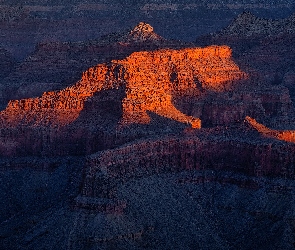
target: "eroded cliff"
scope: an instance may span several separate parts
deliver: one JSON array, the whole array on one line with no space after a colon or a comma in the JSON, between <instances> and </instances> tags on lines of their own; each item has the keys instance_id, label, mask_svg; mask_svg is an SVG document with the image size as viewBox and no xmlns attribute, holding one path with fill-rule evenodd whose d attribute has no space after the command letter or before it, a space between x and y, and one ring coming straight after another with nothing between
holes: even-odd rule
<instances>
[{"instance_id":1,"label":"eroded cliff","mask_svg":"<svg viewBox=\"0 0 295 250\"><path fill-rule=\"evenodd\" d=\"M88 197L113 198L116 192L116 187L122 183L136 177L143 177L156 174L164 173L179 172L187 170L228 170L254 176L282 176L290 178L294 178L294 156L295 148L294 144L280 144L264 140L257 142L253 136L246 131L234 132L219 130L213 137L200 135L175 137L168 137L156 140L147 140L125 145L116 149L103 151L97 153L89 156L82 189L81 194Z\"/></svg>"},{"instance_id":2,"label":"eroded cliff","mask_svg":"<svg viewBox=\"0 0 295 250\"><path fill-rule=\"evenodd\" d=\"M231 59L231 51L229 47L223 46L212 46L205 48L197 48L178 50L160 50L152 52L137 52L123 60L113 61L109 64L102 64L85 71L81 80L72 86L60 91L46 92L40 97L20 100L10 101L6 109L0 113L3 127L26 125L64 126L76 120L83 108L86 99L92 96L97 92L108 89L115 89L124 85L126 95L122 102L123 111L122 124L139 123L149 123L150 119L146 112L151 111L162 116L184 123L190 123L195 128L200 128L200 119L188 116L176 109L172 102L172 95L180 95L184 90L201 88L205 90L222 92L229 83L247 77ZM197 81L202 86L197 86Z\"/></svg>"},{"instance_id":3,"label":"eroded cliff","mask_svg":"<svg viewBox=\"0 0 295 250\"><path fill-rule=\"evenodd\" d=\"M132 53L136 51L149 51L161 48L171 48L175 49L187 47L189 43L173 40L168 40L156 34L152 26L144 22L140 22L134 27L119 33L113 33L106 35L94 40L86 40L72 42L60 40L55 41L47 40L46 39L42 42L38 42L34 51L21 62L15 70L2 81L1 91L3 95L0 99L0 103L6 104L11 99L20 99L39 96L45 91L60 90L73 84L80 79L81 73L98 64L113 60L124 59Z\"/></svg>"},{"instance_id":4,"label":"eroded cliff","mask_svg":"<svg viewBox=\"0 0 295 250\"><path fill-rule=\"evenodd\" d=\"M262 135L266 137L271 138L277 139L283 141L295 143L295 131L293 130L281 130L271 129L259 123L254 119L248 116L245 119L246 122L252 127L256 130Z\"/></svg>"}]
</instances>

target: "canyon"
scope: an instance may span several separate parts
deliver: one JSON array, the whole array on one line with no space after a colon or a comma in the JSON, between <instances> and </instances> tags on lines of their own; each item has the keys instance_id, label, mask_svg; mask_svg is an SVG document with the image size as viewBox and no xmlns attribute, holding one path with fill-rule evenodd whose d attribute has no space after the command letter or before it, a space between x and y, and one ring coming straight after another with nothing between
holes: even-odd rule
<instances>
[{"instance_id":1,"label":"canyon","mask_svg":"<svg viewBox=\"0 0 295 250\"><path fill-rule=\"evenodd\" d=\"M79 119L80 113L84 112L89 121L95 121L94 112L87 104L88 99L102 92L110 90L114 92L113 96L106 93L106 98L116 98L121 104L122 115L118 124L124 127L134 123L141 124L150 124L150 118L146 111L152 112L160 116L183 123L189 123L194 128L201 128L201 120L197 117L186 115L177 109L173 103L173 96L180 96L184 93L192 95L196 98L203 92L221 92L230 87L233 82L247 77L246 73L242 72L234 62L230 60L231 54L230 48L225 46L213 46L205 48L197 48L178 50L160 50L153 52L137 52L132 54L124 60L114 60L110 63L101 64L91 68L83 73L82 79L74 85L60 91L46 92L39 98L34 98L10 101L5 110L0 113L2 142L4 142L2 152L6 151L10 154L17 151L24 141L29 141L32 133L27 131L41 130L42 138L46 137L49 145L56 144L54 134L62 134L59 129L66 133L67 125L72 126L75 121ZM13 143L11 143L11 134L14 134L18 127L22 127L22 136L14 135ZM38 137L37 132L34 141L42 141ZM116 92L124 96L121 101ZM101 102L101 99L97 98L93 102ZM76 132L76 140L81 140L78 136ZM26 143L26 149L31 148ZM4 147L8 140L8 147ZM123 93L118 89L123 88ZM83 129L88 122L84 123ZM85 138L81 132L80 136ZM15 145L15 149L10 150Z\"/></svg>"},{"instance_id":2,"label":"canyon","mask_svg":"<svg viewBox=\"0 0 295 250\"><path fill-rule=\"evenodd\" d=\"M257 17L247 12L238 16L227 28L216 33L198 38L195 44L168 40L155 33L152 25L142 22L126 32L110 34L89 42L49 42L37 44L34 52L21 63L15 65L8 52L4 52L7 71L3 77L1 104L4 108L0 113L0 159L1 201L4 208L0 212L0 248L12 249L180 249L184 246L189 249L293 249L295 228L294 184L295 146L293 67L294 50L289 43L294 38L292 22L286 32L280 27L294 18L273 21ZM270 29L262 29L266 25Z\"/></svg>"},{"instance_id":3,"label":"canyon","mask_svg":"<svg viewBox=\"0 0 295 250\"><path fill-rule=\"evenodd\" d=\"M39 42L35 47L34 51L21 62L16 65L14 70L11 70L10 74L6 74L0 81L0 87L2 95L0 97L0 105L6 105L10 99L19 99L39 96L44 92L62 89L74 84L81 78L81 74L89 68L95 66L100 63L104 63L113 60L124 59L132 53L138 51L149 51L161 48L172 48L176 49L188 46L188 43L177 41L167 40L156 34L151 26L141 21L139 24L132 28L125 31L109 34L96 39L85 41L67 42L57 41Z\"/></svg>"},{"instance_id":4,"label":"canyon","mask_svg":"<svg viewBox=\"0 0 295 250\"><path fill-rule=\"evenodd\" d=\"M237 140L230 132L226 140L223 139L225 131L220 131L214 135L214 140L211 138L202 138L202 135L196 136L170 137L159 140L146 140L120 147L116 149L103 151L89 156L87 162L87 170L85 174L85 179L83 184L82 195L89 197L111 198L114 193L117 183L125 182L133 178L143 177L155 174L177 172L192 170L201 170L205 169L218 170L229 170L252 175L280 176L290 178L294 178L294 145L280 144L265 141L261 140L259 144L254 140L244 140L247 135L241 136L241 140Z\"/></svg>"}]
</instances>

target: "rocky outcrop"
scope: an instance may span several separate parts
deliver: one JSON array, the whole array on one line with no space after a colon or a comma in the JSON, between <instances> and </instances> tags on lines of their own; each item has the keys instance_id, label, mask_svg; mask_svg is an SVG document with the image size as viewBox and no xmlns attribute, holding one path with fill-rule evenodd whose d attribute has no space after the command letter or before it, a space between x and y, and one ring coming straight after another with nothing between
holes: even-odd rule
<instances>
[{"instance_id":1,"label":"rocky outcrop","mask_svg":"<svg viewBox=\"0 0 295 250\"><path fill-rule=\"evenodd\" d=\"M78 42L63 42L59 41L49 42L39 42L36 46L34 52L30 55L7 77L2 82L2 92L5 93L2 98L2 102L6 104L11 99L19 99L40 96L43 92L62 89L71 85L80 79L82 72L100 63L104 63L116 59L124 59L132 53L136 51L149 51L161 48L172 48L176 49L188 46L188 44L183 42L166 40L155 33L152 26L146 23L141 22L133 28L124 32L107 35L95 40L82 41Z\"/></svg>"},{"instance_id":2,"label":"rocky outcrop","mask_svg":"<svg viewBox=\"0 0 295 250\"><path fill-rule=\"evenodd\" d=\"M288 130L282 131L268 128L262 124L259 123L254 119L248 116L245 119L246 122L252 127L259 132L259 133L268 138L272 138L284 141L289 142L295 143L295 131L293 130Z\"/></svg>"},{"instance_id":3,"label":"rocky outcrop","mask_svg":"<svg viewBox=\"0 0 295 250\"><path fill-rule=\"evenodd\" d=\"M197 88L195 81L199 81L203 90L207 90L220 92L224 90L224 85L246 77L245 73L241 72L238 67L231 59L231 49L225 46L221 47L211 46L212 47L178 50L162 50L151 52L137 52L123 60L114 61L110 64L102 64L92 68L85 72L81 80L73 86L60 91L52 92L46 92L39 98L10 101L6 109L1 112L2 127L26 125L33 126L64 126L76 120L83 109L85 101L97 92L108 89L114 89L124 85L126 96L122 102L123 111L122 124L139 123L150 123L150 118L146 112L151 111L162 116L184 123L191 123L194 128L200 128L200 120L186 115L177 110L172 103L172 95L178 95L190 88Z\"/></svg>"},{"instance_id":4,"label":"rocky outcrop","mask_svg":"<svg viewBox=\"0 0 295 250\"><path fill-rule=\"evenodd\" d=\"M177 111L172 103L172 96L180 95L186 90L199 88L196 84L199 80L201 89L220 92L224 90L226 83L246 77L233 62L229 60L232 51L227 47L216 47L214 46L203 49L186 49L176 53L171 50L161 51L149 54L148 52L135 54L122 64L127 68L127 95L123 102L123 121L128 123L138 121L145 123L149 122L149 118L142 111L148 110L165 117L182 122L191 123L193 127L200 127L200 124L194 124L193 118L189 118ZM136 103L140 102L139 110L134 109ZM152 65L153 69L149 66Z\"/></svg>"},{"instance_id":5,"label":"rocky outcrop","mask_svg":"<svg viewBox=\"0 0 295 250\"><path fill-rule=\"evenodd\" d=\"M160 173L207 169L218 170L226 170L260 176L265 175L269 176L273 175L294 178L294 160L295 145L291 144L278 144L274 142L260 141L258 144L256 140L246 139L247 135L240 136L241 139L230 139L229 136L226 140L219 135L212 140L203 138L198 136L170 137L157 140L148 140L130 144L111 150L99 152L88 157L87 169L82 190L82 195L90 197L112 198L116 192L116 187L123 182L136 177L142 177ZM255 184L251 185L249 187L255 188Z\"/></svg>"},{"instance_id":6,"label":"rocky outcrop","mask_svg":"<svg viewBox=\"0 0 295 250\"><path fill-rule=\"evenodd\" d=\"M137 43L154 44L159 44L157 45L168 43L170 42L154 32L154 28L149 24L144 22L140 22L132 29L126 32L119 33L115 33L111 34L101 37L100 41L102 42L106 42L111 43L116 42L120 44L122 44L126 46L129 44Z\"/></svg>"},{"instance_id":7,"label":"rocky outcrop","mask_svg":"<svg viewBox=\"0 0 295 250\"><path fill-rule=\"evenodd\" d=\"M241 36L252 36L256 35L271 36L277 36L284 33L290 33L295 34L295 16L294 14L287 18L283 19L277 19L275 20L263 18L258 17L253 14L249 12L244 12L237 16L237 17L231 24L220 32L220 35Z\"/></svg>"}]
</instances>

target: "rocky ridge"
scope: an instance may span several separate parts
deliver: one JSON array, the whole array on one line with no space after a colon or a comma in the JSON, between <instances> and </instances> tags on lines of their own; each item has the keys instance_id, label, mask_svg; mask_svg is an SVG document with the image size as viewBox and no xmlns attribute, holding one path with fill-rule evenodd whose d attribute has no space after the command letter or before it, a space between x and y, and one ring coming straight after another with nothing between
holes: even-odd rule
<instances>
[{"instance_id":1,"label":"rocky ridge","mask_svg":"<svg viewBox=\"0 0 295 250\"><path fill-rule=\"evenodd\" d=\"M112 150L101 151L89 156L87 162L87 168L81 193L84 197L115 198L116 186L129 180L129 179L164 173L178 172L192 170L204 170L209 169L218 171L227 170L254 176L284 176L290 178L294 178L294 160L293 156L295 148L293 144L280 144L268 141L262 141L258 143L249 132L243 131L236 131L236 135L229 131L221 130L214 134L214 139L209 136L205 139L200 132L192 136L188 134L181 137L168 137L157 140L146 140L128 144ZM223 138L226 132L227 139ZM241 137L238 140L236 136ZM248 136L248 140L244 139Z\"/></svg>"},{"instance_id":2,"label":"rocky ridge","mask_svg":"<svg viewBox=\"0 0 295 250\"><path fill-rule=\"evenodd\" d=\"M246 77L245 73L241 72L236 64L230 60L231 54L230 48L213 46L206 48L186 49L177 51L175 50L161 50L153 52L140 52L134 53L124 60L114 61L110 64L104 64L91 68L83 74L82 80L73 86L57 92L45 92L40 98L36 98L10 101L6 109L1 112L2 127L10 126L31 125L37 126L39 125L62 126L71 123L77 118L84 107L84 103L86 99L94 95L94 93L104 90L118 88L126 84L125 92L126 96L122 102L123 111L122 124L139 123L148 123L150 119L145 111L151 111L168 118L176 120L180 122L191 123L193 127L200 128L200 122L196 119L197 125L192 117L190 118L176 109L172 103L172 94L177 95L190 88L196 88L196 81L199 81L203 90L217 91L219 92L224 90L224 84L232 81L241 79Z\"/></svg>"},{"instance_id":3,"label":"rocky ridge","mask_svg":"<svg viewBox=\"0 0 295 250\"><path fill-rule=\"evenodd\" d=\"M243 12L228 26L219 33L219 35L238 36L245 36L245 37L257 35L270 36L276 36L287 33L288 34L295 34L295 13L289 17L284 19L278 19L274 20L270 19L262 18L256 16L250 12Z\"/></svg>"},{"instance_id":4,"label":"rocky ridge","mask_svg":"<svg viewBox=\"0 0 295 250\"><path fill-rule=\"evenodd\" d=\"M272 138L288 142L290 142L294 143L295 141L295 131L293 130L285 130L283 131L271 129L259 123L254 119L250 117L247 116L245 119L249 125L255 129L261 134L266 137L271 138Z\"/></svg>"},{"instance_id":5,"label":"rocky ridge","mask_svg":"<svg viewBox=\"0 0 295 250\"><path fill-rule=\"evenodd\" d=\"M11 99L18 99L38 96L47 91L58 90L69 86L80 79L82 72L100 63L116 59L123 59L136 51L149 51L161 48L172 48L176 49L189 46L189 44L184 42L167 40L159 36L153 31L153 27L146 23L141 22L133 28L124 32L107 35L95 40L82 41L78 42L40 42L35 46L35 51L19 64L17 68L1 81L0 89L3 94L1 104L6 104Z\"/></svg>"},{"instance_id":6,"label":"rocky ridge","mask_svg":"<svg viewBox=\"0 0 295 250\"><path fill-rule=\"evenodd\" d=\"M119 33L115 33L104 36L99 39L100 42L110 43L115 42L121 43L126 45L130 43L147 43L162 44L166 42L166 44L169 40L165 39L154 32L154 28L149 24L144 22L140 22L133 28L125 32Z\"/></svg>"}]
</instances>

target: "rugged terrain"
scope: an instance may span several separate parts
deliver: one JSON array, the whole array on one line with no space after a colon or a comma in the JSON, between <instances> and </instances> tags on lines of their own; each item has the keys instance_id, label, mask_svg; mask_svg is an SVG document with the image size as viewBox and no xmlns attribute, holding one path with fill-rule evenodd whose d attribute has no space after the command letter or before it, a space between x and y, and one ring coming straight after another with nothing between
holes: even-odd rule
<instances>
[{"instance_id":1,"label":"rugged terrain","mask_svg":"<svg viewBox=\"0 0 295 250\"><path fill-rule=\"evenodd\" d=\"M52 41L83 41L91 39L95 39L103 35L113 32L118 32L123 29L127 29L133 26L140 21L144 21L152 24L163 37L192 41L197 35L206 34L209 32L213 32L224 27L239 13L244 9L252 10L257 14L268 17L273 16L277 18L285 17L295 11L293 2L290 0L286 1L276 0L271 1L267 0L260 1L256 0L245 0L242 2L235 2L231 0L215 0L201 1L193 0L189 2L181 0L158 1L152 0L137 1L129 0L122 1L116 0L109 1L101 0L66 0L58 1L54 0L30 1L20 2L16 0L4 0L0 2L0 22L1 32L0 43L4 48L12 53L15 58L22 59L32 52L36 43Z\"/></svg>"},{"instance_id":2,"label":"rugged terrain","mask_svg":"<svg viewBox=\"0 0 295 250\"><path fill-rule=\"evenodd\" d=\"M260 18L248 12L243 12L226 28L218 32L213 33L207 36L199 37L196 42L199 45L204 46L210 44L228 44L234 51L233 57L240 67L248 72L251 72L270 85L275 85L286 86L290 92L292 100L294 100L294 88L293 84L294 78L294 49L292 45L295 36L294 32L295 28L294 19L294 15L287 17L289 18L273 20Z\"/></svg>"},{"instance_id":3,"label":"rugged terrain","mask_svg":"<svg viewBox=\"0 0 295 250\"><path fill-rule=\"evenodd\" d=\"M128 32L111 34L87 43L59 42L38 44L34 53L4 79L16 83L12 86L2 85L8 95L21 98L17 100L1 100L7 106L0 113L0 120L1 212L0 246L4 249L233 249L295 249L294 163L295 143L293 77L294 50L288 42L294 37L292 24L287 30L280 28L293 19L269 20L256 17L248 12L237 17L225 30L197 39L196 45L165 39L155 33L152 26L146 23L140 23Z\"/></svg>"},{"instance_id":4,"label":"rugged terrain","mask_svg":"<svg viewBox=\"0 0 295 250\"><path fill-rule=\"evenodd\" d=\"M159 48L182 48L190 44L184 42L167 40L161 37L154 32L152 27L148 24L141 22L133 28L125 31L104 36L98 39L85 41L73 42L63 42L59 41L53 42L40 42L35 46L35 50L23 61L17 65L16 69L1 79L1 83L2 100L0 96L0 105L6 105L10 99L18 99L30 97L36 97L46 91L62 89L73 84L81 78L82 72L100 63L107 62L114 59L122 59L136 51L150 51Z\"/></svg>"}]
</instances>

